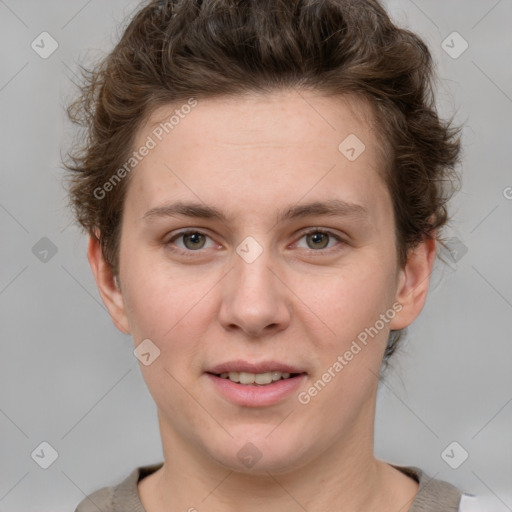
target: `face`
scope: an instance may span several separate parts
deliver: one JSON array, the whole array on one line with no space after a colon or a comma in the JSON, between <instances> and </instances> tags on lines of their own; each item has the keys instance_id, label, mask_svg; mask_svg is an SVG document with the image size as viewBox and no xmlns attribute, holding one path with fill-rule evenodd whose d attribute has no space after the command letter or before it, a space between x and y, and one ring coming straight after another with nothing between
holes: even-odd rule
<instances>
[{"instance_id":1,"label":"face","mask_svg":"<svg viewBox=\"0 0 512 512\"><path fill-rule=\"evenodd\" d=\"M250 457L261 457L254 468L263 471L284 471L302 466L324 454L372 438L374 406L379 370L389 331L409 324L422 308L425 289L416 285L428 275L430 252L418 250L408 267L398 267L392 201L381 175L383 164L367 107L354 99L334 99L310 92L284 92L264 95L200 100L168 133L162 132L160 123L173 115L176 105L156 110L137 136L136 149L153 140L155 144L132 172L126 198L120 242L120 292L109 286L95 271L102 295L118 328L132 334L136 347L145 340L142 373L157 406L164 440L204 459L240 471L251 469Z\"/></svg>"}]
</instances>

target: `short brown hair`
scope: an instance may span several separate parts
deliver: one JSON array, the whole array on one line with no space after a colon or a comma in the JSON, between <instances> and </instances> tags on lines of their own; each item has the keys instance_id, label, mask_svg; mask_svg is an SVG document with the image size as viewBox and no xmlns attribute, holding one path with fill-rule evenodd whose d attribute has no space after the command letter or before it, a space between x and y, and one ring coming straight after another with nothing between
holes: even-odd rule
<instances>
[{"instance_id":1,"label":"short brown hair","mask_svg":"<svg viewBox=\"0 0 512 512\"><path fill-rule=\"evenodd\" d=\"M371 106L377 132L385 142L387 162L383 162L384 175L393 202L398 259L401 265L405 264L408 252L426 236L434 236L447 220L446 204L452 192L456 177L455 168L460 152L459 129L439 119L434 102L432 57L424 42L412 32L395 26L381 5L375 0L166 0L149 2L136 13L114 50L91 71L85 70L81 96L67 109L70 118L85 129L86 139L70 152L65 166L70 172L70 201L79 223L92 235L98 233L104 255L117 275L119 262L119 241L124 199L130 176L120 182L103 198L94 193L110 179L129 157L137 130L157 107L181 101L250 92L269 92L288 88L311 89L331 96L356 95ZM393 352L399 335L392 331L385 355L386 360Z\"/></svg>"}]
</instances>

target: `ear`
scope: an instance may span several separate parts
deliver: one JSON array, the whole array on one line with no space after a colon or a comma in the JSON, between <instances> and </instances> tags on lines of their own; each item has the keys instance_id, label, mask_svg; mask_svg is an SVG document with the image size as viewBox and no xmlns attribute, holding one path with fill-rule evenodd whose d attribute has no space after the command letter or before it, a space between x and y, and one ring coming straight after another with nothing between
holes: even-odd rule
<instances>
[{"instance_id":1,"label":"ear","mask_svg":"<svg viewBox=\"0 0 512 512\"><path fill-rule=\"evenodd\" d=\"M125 311L125 307L123 297L121 291L116 284L111 266L104 258L100 243L98 238L90 234L87 255L100 294L103 301L109 312L113 322L120 331L126 334L130 333L129 323Z\"/></svg>"},{"instance_id":2,"label":"ear","mask_svg":"<svg viewBox=\"0 0 512 512\"><path fill-rule=\"evenodd\" d=\"M433 267L436 255L436 243L435 234L431 237L425 236L420 244L409 252L406 264L399 272L398 284L396 297L396 301L401 304L402 308L395 316L390 323L391 329L395 330L402 329L410 325L420 313L425 303L428 291L430 277Z\"/></svg>"}]
</instances>

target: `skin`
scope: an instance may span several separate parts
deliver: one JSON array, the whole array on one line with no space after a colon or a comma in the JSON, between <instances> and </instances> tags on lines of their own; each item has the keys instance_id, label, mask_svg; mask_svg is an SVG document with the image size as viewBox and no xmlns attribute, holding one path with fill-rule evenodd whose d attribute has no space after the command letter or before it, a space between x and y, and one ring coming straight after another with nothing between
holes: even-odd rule
<instances>
[{"instance_id":1,"label":"skin","mask_svg":"<svg viewBox=\"0 0 512 512\"><path fill-rule=\"evenodd\" d=\"M435 240L427 238L411 252L403 269L397 259L392 201L381 175L383 162L367 105L354 98L332 98L310 91L284 91L272 93L202 100L132 171L123 217L118 288L96 240L90 239L88 256L101 295L117 328L133 337L136 346L149 337L161 353L150 366L139 365L157 407L165 461L163 468L139 482L140 499L148 512L189 510L230 511L243 507L244 511L321 510L407 510L417 491L417 482L373 456L373 432L379 369L390 330L409 326L423 308L435 254ZM349 348L354 338L398 302L402 310L305 406L298 401L297 393L270 407L243 407L229 402L216 391L204 372L214 365L235 359L256 362L274 360L298 366L308 373L298 392L306 390ZM315 215L277 222L277 215L293 205L337 199L363 206L367 213L341 216ZM179 200L215 206L227 216L226 220L145 214L151 209ZM140 147L158 123L172 114L176 104L156 110L138 133L135 148ZM349 161L337 147L352 132L367 146L357 160ZM248 235L256 239L263 251L252 263L245 262L235 250ZM243 466L236 454L249 440L263 454L252 469ZM186 227L196 229L207 236L199 239L171 238ZM321 228L341 237L314 237L303 234L309 228Z\"/></svg>"}]
</instances>

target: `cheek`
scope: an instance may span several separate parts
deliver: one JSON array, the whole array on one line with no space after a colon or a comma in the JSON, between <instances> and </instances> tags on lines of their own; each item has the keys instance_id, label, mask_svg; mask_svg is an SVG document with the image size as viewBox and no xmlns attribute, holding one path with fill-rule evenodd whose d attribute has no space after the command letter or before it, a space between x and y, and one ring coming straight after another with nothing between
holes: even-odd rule
<instances>
[{"instance_id":1,"label":"cheek","mask_svg":"<svg viewBox=\"0 0 512 512\"><path fill-rule=\"evenodd\" d=\"M316 292L307 303L321 320L310 324L311 328L308 333L308 339L316 345L316 352L319 356L319 363L315 374L301 396L303 400L310 400L311 409L305 408L324 418L330 418L333 432L341 422L354 421L362 406L371 400L378 382L378 376L393 314L393 281L391 272L386 272L387 267L380 266L375 261L373 265L363 264L341 270L330 279L325 279L322 287L314 288L318 290L323 289L323 293ZM388 311L387 322L381 319ZM307 288L304 284L301 293L304 294Z\"/></svg>"},{"instance_id":2,"label":"cheek","mask_svg":"<svg viewBox=\"0 0 512 512\"><path fill-rule=\"evenodd\" d=\"M125 266L126 274L130 276L124 292L125 303L135 345L148 339L158 347L159 355L149 366L141 365L142 375L155 402L171 414L177 413L189 404L190 398L180 384L187 381L194 372L193 367L198 366L195 362L200 351L201 340L204 339L204 323L201 323L201 312L204 313L206 291L200 290L189 282L182 276L167 275L156 268L140 266L142 262L133 262L132 269L129 264ZM167 400L170 395L174 396L174 400ZM147 272L141 272L140 268L146 268Z\"/></svg>"},{"instance_id":3,"label":"cheek","mask_svg":"<svg viewBox=\"0 0 512 512\"><path fill-rule=\"evenodd\" d=\"M316 317L315 323L320 329L310 338L324 347L330 346L334 349L341 349L344 345L348 344L367 328L374 325L381 315L391 307L393 298L393 281L390 277L392 272L386 272L377 262L371 264L356 264L345 267L332 274L319 277L303 279L297 284L296 293ZM327 334L319 338L318 331Z\"/></svg>"},{"instance_id":4,"label":"cheek","mask_svg":"<svg viewBox=\"0 0 512 512\"><path fill-rule=\"evenodd\" d=\"M201 339L201 318L206 316L205 308L207 308L210 300L208 293L216 281L215 276L206 277L194 272L185 272L153 258L142 251L133 252L121 262L121 277L123 284L123 295L127 314L134 339L136 344L148 337L157 344L163 354L172 351L175 356L177 351L184 353L195 350L194 340Z\"/></svg>"}]
</instances>

